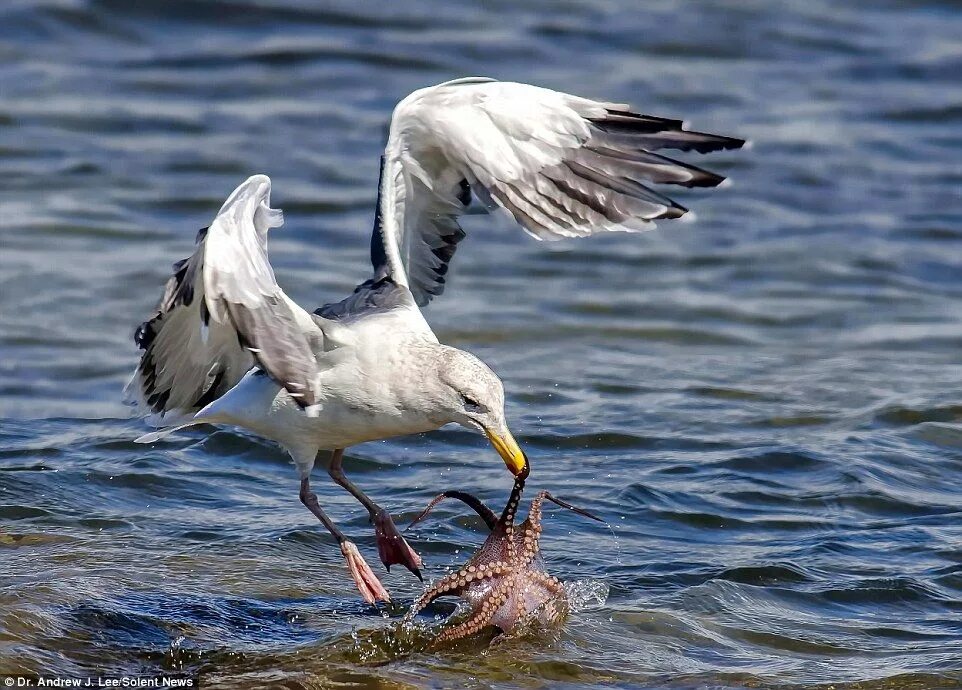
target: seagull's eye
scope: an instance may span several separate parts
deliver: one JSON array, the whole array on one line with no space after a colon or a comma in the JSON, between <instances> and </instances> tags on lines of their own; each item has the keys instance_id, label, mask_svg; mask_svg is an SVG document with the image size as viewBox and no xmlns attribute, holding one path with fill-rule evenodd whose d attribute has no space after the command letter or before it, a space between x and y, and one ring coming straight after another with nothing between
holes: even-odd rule
<instances>
[{"instance_id":1,"label":"seagull's eye","mask_svg":"<svg viewBox=\"0 0 962 690\"><path fill-rule=\"evenodd\" d=\"M477 401L470 397L463 394L461 394L462 399L465 409L469 411L477 412L482 410L482 406Z\"/></svg>"}]
</instances>

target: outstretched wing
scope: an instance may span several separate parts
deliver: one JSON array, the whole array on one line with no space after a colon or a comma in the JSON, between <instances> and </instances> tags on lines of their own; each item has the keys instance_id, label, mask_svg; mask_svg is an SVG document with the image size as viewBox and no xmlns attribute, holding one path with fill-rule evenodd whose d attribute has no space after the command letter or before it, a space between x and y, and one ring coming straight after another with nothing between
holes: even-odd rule
<instances>
[{"instance_id":1,"label":"outstretched wing","mask_svg":"<svg viewBox=\"0 0 962 690\"><path fill-rule=\"evenodd\" d=\"M127 389L128 398L153 414L177 416L193 413L231 389L256 362L310 412L317 401L317 364L312 346L321 335L310 315L291 301L277 285L267 254L267 231L284 223L281 211L269 208L271 183L266 175L254 175L237 188L226 201L209 228L198 234L198 248L192 256L174 265L174 274L168 281L155 315L138 328L134 340L144 353Z\"/></svg>"},{"instance_id":2,"label":"outstretched wing","mask_svg":"<svg viewBox=\"0 0 962 690\"><path fill-rule=\"evenodd\" d=\"M674 184L689 187L715 187L724 177L654 152L661 149L706 152L742 147L744 140L685 130L681 121L638 114L625 105L599 102L529 85L469 77L416 91L399 103L394 112L382 167L372 251L376 279L386 276L409 288L420 306L443 291L446 271L459 241L465 236L456 219L467 211L472 194L488 205L504 207L530 235L543 240L584 236L603 231L645 229L655 219L681 217L687 210L646 183Z\"/></svg>"}]
</instances>

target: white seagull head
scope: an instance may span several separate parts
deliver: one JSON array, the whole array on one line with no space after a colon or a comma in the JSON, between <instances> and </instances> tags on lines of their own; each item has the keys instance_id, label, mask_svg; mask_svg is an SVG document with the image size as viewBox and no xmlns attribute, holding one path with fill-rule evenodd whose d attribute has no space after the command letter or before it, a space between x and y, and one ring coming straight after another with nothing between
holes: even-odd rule
<instances>
[{"instance_id":1,"label":"white seagull head","mask_svg":"<svg viewBox=\"0 0 962 690\"><path fill-rule=\"evenodd\" d=\"M484 433L514 475L521 473L526 465L527 460L507 426L504 408L504 389L500 378L476 356L453 347L443 346L443 350L438 362L438 377L443 389L441 402L447 422L455 422L467 428Z\"/></svg>"}]
</instances>

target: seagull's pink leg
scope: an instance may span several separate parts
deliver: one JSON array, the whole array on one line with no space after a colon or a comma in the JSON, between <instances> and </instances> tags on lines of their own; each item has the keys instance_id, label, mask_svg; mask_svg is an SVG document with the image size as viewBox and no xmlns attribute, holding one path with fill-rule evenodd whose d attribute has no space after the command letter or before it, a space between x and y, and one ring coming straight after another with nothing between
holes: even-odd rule
<instances>
[{"instance_id":1,"label":"seagull's pink leg","mask_svg":"<svg viewBox=\"0 0 962 690\"><path fill-rule=\"evenodd\" d=\"M300 491L300 500L322 523L337 540L351 573L353 579L365 601L372 604L377 600L390 601L389 594L371 570L359 552L355 544L347 539L340 530L321 508L317 500L317 496L310 489L309 478L305 477L301 480Z\"/></svg>"},{"instance_id":2,"label":"seagull's pink leg","mask_svg":"<svg viewBox=\"0 0 962 690\"><path fill-rule=\"evenodd\" d=\"M375 528L375 534L380 558L389 571L392 564L401 564L423 581L421 573L422 561L420 557L407 543L396 527L389 513L378 506L348 479L343 470L343 449L336 449L332 452L328 471L333 480L348 491L363 505L367 508Z\"/></svg>"}]
</instances>

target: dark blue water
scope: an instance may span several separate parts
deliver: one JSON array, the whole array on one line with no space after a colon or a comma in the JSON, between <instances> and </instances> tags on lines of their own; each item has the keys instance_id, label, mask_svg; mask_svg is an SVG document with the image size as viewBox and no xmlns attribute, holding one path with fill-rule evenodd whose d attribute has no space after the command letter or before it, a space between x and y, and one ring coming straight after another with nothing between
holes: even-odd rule
<instances>
[{"instance_id":1,"label":"dark blue water","mask_svg":"<svg viewBox=\"0 0 962 690\"><path fill-rule=\"evenodd\" d=\"M805 686L922 688L962 686L962 194L962 9L956 2L430 2L411 3L24 1L0 6L0 672L199 672L210 687L734 687ZM605 516L613 531L560 511L549 514L543 547L550 570L588 594L557 638L518 640L487 652L482 641L433 652L392 621L421 588L403 569L383 578L400 605L382 616L358 599L332 541L296 498L297 478L284 453L265 441L229 430L184 433L149 448L131 443L145 428L118 401L135 359L132 330L154 305L162 281L232 188L251 173L268 173L288 222L272 239L272 259L284 289L307 308L338 298L364 277L380 149L393 104L414 88L474 73L535 83L688 119L694 128L749 137L754 148L712 157L734 183L726 189L678 197L699 214L695 224L662 223L654 233L548 245L533 242L500 221L472 217L447 293L427 313L442 340L479 353L507 382L511 425L535 464L532 481ZM347 467L356 481L400 517L410 518L441 488L470 489L497 505L511 485L499 459L474 434L446 431L351 449ZM484 538L478 524L451 505L413 534L433 579L464 559ZM321 501L375 563L372 530L354 499L317 477Z\"/></svg>"}]
</instances>

